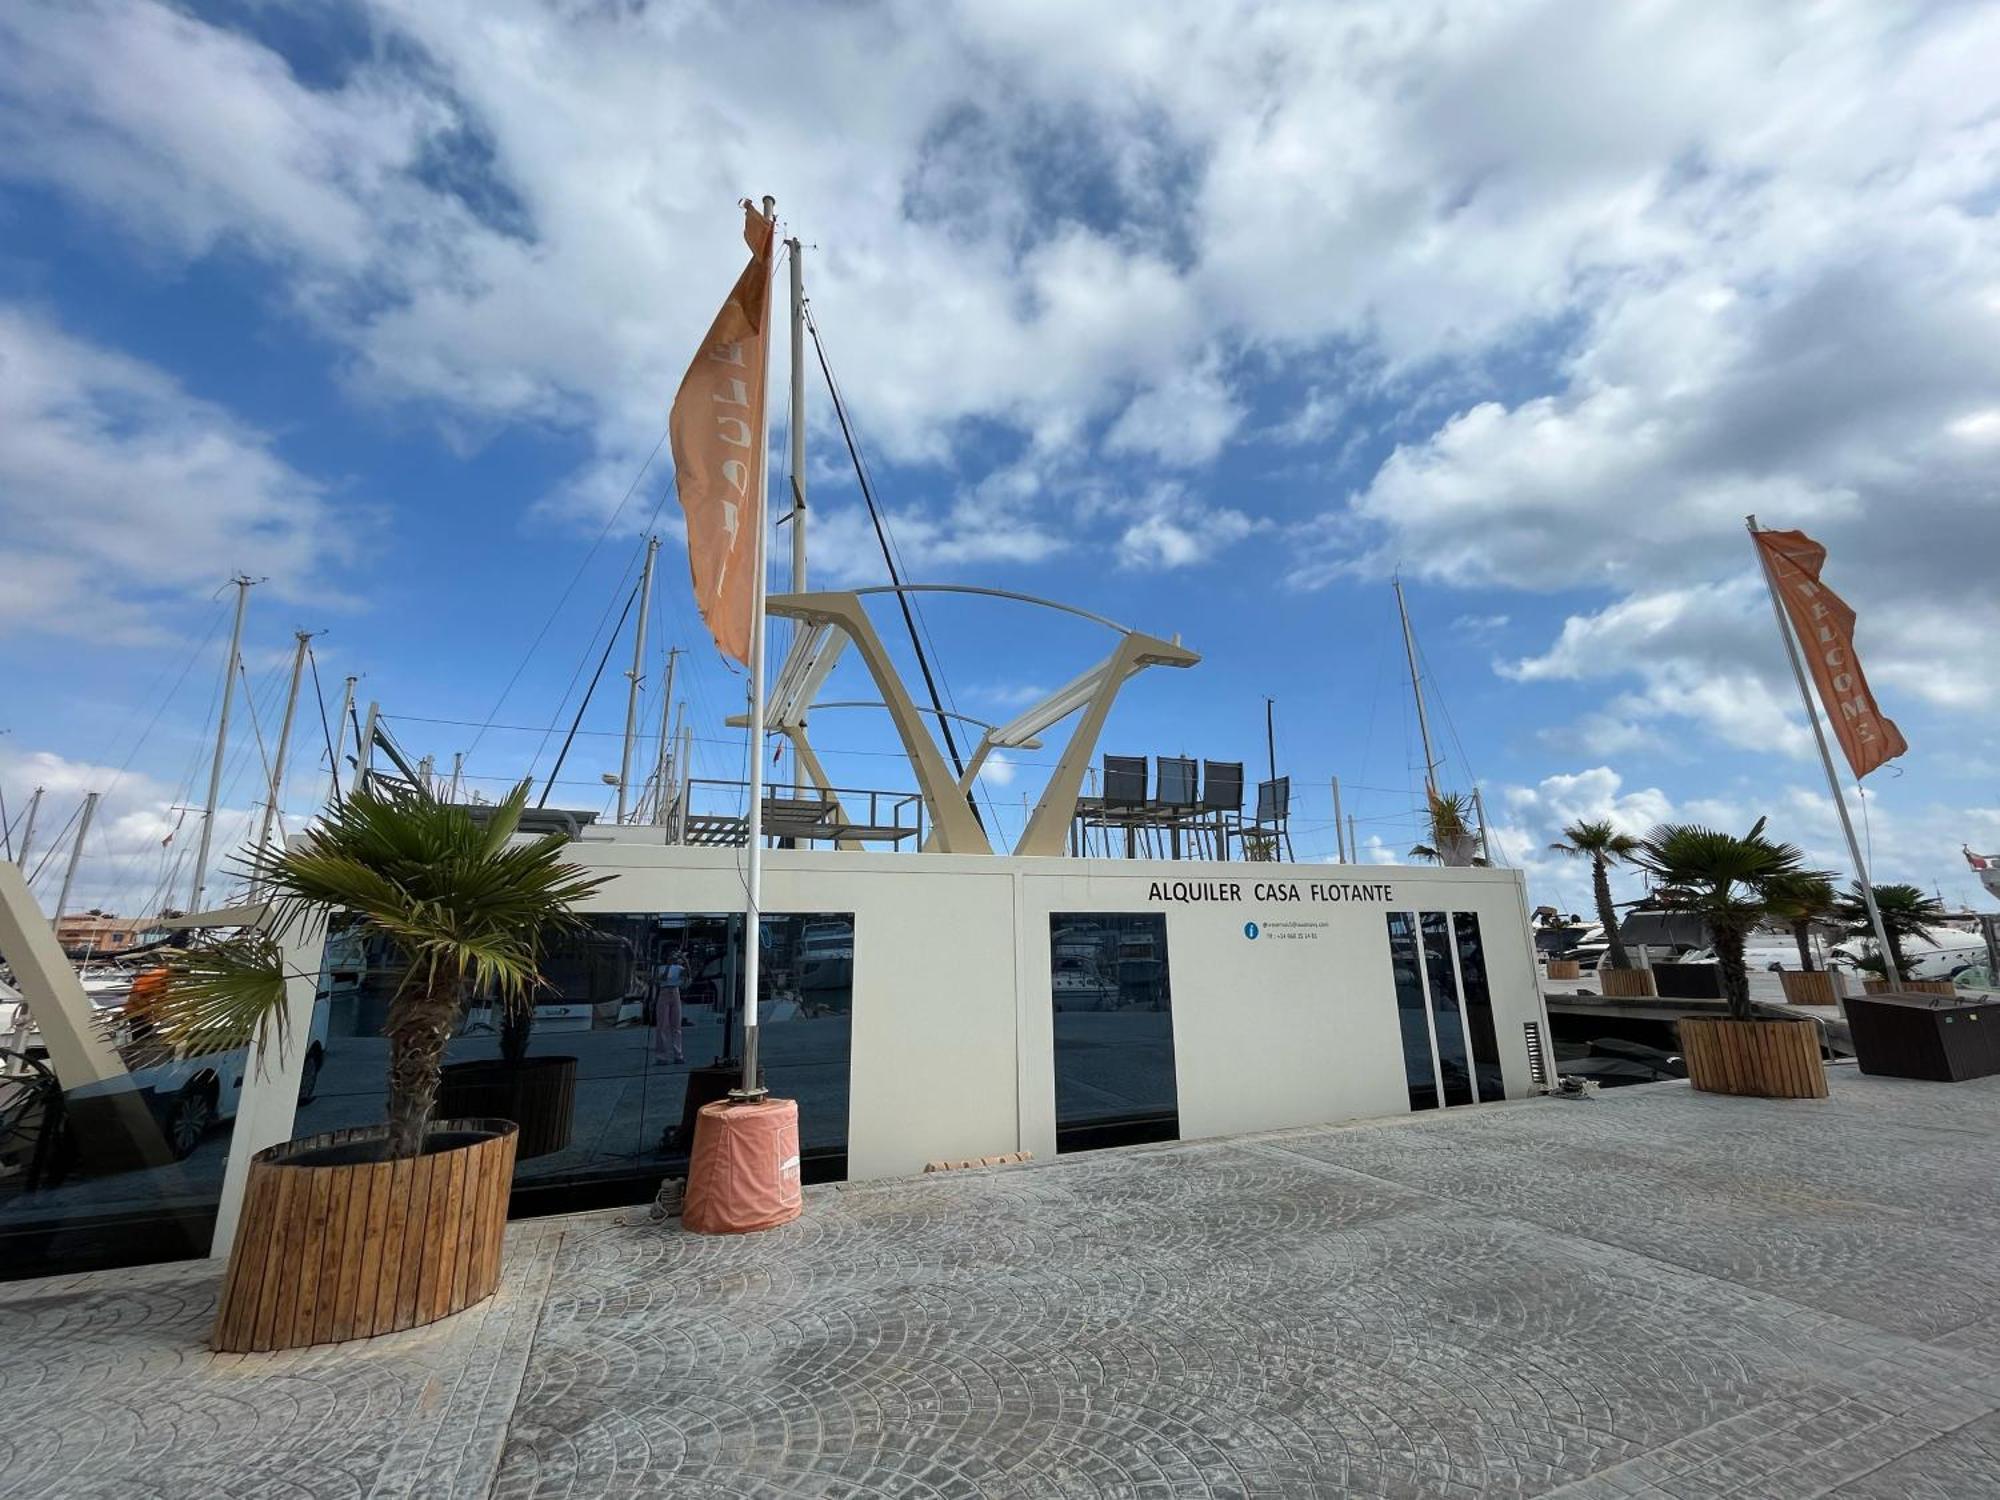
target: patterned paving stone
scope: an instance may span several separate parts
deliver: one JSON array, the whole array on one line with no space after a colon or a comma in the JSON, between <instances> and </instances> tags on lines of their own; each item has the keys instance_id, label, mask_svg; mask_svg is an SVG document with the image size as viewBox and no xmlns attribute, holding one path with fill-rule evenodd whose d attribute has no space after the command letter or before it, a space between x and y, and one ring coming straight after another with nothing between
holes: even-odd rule
<instances>
[{"instance_id":1,"label":"patterned paving stone","mask_svg":"<svg viewBox=\"0 0 2000 1500\"><path fill-rule=\"evenodd\" d=\"M510 1227L507 1270L497 1296L456 1320L358 1343L259 1356L219 1356L205 1348L220 1278L214 1262L192 1262L0 1286L0 1325L5 1331L0 1383L0 1497L155 1496L168 1500L245 1496L382 1497L482 1496L487 1493L526 1362L561 1227L528 1223Z\"/></svg>"},{"instance_id":2,"label":"patterned paving stone","mask_svg":"<svg viewBox=\"0 0 2000 1500\"><path fill-rule=\"evenodd\" d=\"M1524 1218L1567 1235L1589 1238L1912 1335L1936 1336L1988 1315L2000 1302L2000 1195L1993 1190L1994 1142L2000 1138L2000 1092L1987 1080L1938 1093L1921 1085L1871 1079L1835 1069L1835 1106L1698 1096L1684 1084L1608 1093L1584 1102L1489 1110L1491 1121L1475 1131L1439 1115L1396 1126L1294 1136L1281 1143L1289 1150L1479 1210ZM1557 1127L1544 1114L1555 1107L1578 1112Z\"/></svg>"},{"instance_id":3,"label":"patterned paving stone","mask_svg":"<svg viewBox=\"0 0 2000 1500\"><path fill-rule=\"evenodd\" d=\"M0 1367L0 1494L209 1496L802 1497L1429 1497L1978 1496L2000 1491L2000 1084L1931 1089L1842 1076L1825 1106L1710 1099L1673 1085L1552 1101L812 1191L802 1220L758 1237L704 1239L634 1211L515 1226L505 1296L471 1319L358 1347L223 1361L201 1352L215 1270L197 1264L0 1288L12 1357Z\"/></svg>"}]
</instances>

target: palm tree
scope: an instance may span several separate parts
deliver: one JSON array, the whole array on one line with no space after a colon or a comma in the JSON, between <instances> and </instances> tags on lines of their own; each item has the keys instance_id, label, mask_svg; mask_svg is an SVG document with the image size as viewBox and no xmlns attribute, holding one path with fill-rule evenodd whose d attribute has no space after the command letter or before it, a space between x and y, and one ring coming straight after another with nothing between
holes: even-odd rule
<instances>
[{"instance_id":1,"label":"palm tree","mask_svg":"<svg viewBox=\"0 0 2000 1500\"><path fill-rule=\"evenodd\" d=\"M1416 844L1409 850L1409 857L1439 864L1462 867L1484 865L1485 861L1476 855L1477 836L1470 827L1468 816L1472 810L1470 801L1464 794L1429 792L1427 798L1426 816L1430 842Z\"/></svg>"},{"instance_id":2,"label":"palm tree","mask_svg":"<svg viewBox=\"0 0 2000 1500\"><path fill-rule=\"evenodd\" d=\"M1813 924L1836 917L1837 898L1830 875L1819 872L1800 872L1771 882L1766 889L1767 905L1770 915L1789 924L1797 945L1802 973L1816 972L1810 941Z\"/></svg>"},{"instance_id":3,"label":"palm tree","mask_svg":"<svg viewBox=\"0 0 2000 1500\"><path fill-rule=\"evenodd\" d=\"M1753 1020L1744 955L1745 939L1769 910L1767 892L1799 872L1802 855L1798 848L1764 838L1765 819L1759 819L1748 834L1741 837L1691 824L1663 824L1655 827L1641 844L1636 862L1659 878L1663 903L1700 916L1706 924L1719 960L1720 976L1732 1018Z\"/></svg>"},{"instance_id":4,"label":"palm tree","mask_svg":"<svg viewBox=\"0 0 2000 1500\"><path fill-rule=\"evenodd\" d=\"M1619 934L1619 924L1609 885L1610 865L1631 860L1640 850L1640 840L1617 830L1609 820L1578 820L1563 829L1563 841L1549 845L1551 852L1574 858L1591 860L1594 894L1598 917L1606 936L1610 966L1615 969L1630 968L1629 959Z\"/></svg>"},{"instance_id":5,"label":"palm tree","mask_svg":"<svg viewBox=\"0 0 2000 1500\"><path fill-rule=\"evenodd\" d=\"M1912 884L1894 883L1873 886L1876 908L1888 939L1889 956L1900 979L1909 977L1902 944L1909 937L1930 938L1930 929L1944 920L1946 913L1942 903ZM1874 931L1862 888L1858 881L1835 904L1834 915L1851 936L1873 937Z\"/></svg>"},{"instance_id":6,"label":"palm tree","mask_svg":"<svg viewBox=\"0 0 2000 1500\"><path fill-rule=\"evenodd\" d=\"M434 1107L444 1053L470 995L491 993L510 1007L526 1007L540 982L539 959L548 935L575 923L574 906L604 883L561 859L567 838L555 832L524 843L514 841L530 785L524 781L479 821L466 805L442 802L424 789L389 785L360 789L329 809L309 840L298 848L257 850L242 863L272 904L267 930L190 951L179 958L154 1022L164 1039L187 1050L210 1051L243 1044L253 1034L285 1026L285 984L276 937L315 912L348 912L361 929L390 939L407 963L387 1011L383 1033L389 1038L388 1145L392 1157L420 1154Z\"/></svg>"}]
</instances>

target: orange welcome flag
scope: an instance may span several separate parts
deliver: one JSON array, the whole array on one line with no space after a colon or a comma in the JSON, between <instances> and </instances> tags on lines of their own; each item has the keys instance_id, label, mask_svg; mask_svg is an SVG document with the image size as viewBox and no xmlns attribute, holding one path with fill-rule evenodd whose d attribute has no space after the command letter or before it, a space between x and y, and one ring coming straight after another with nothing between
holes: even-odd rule
<instances>
[{"instance_id":1,"label":"orange welcome flag","mask_svg":"<svg viewBox=\"0 0 2000 1500\"><path fill-rule=\"evenodd\" d=\"M1853 648L1855 613L1841 598L1819 581L1827 550L1800 531L1755 531L1754 538L1797 636L1828 717L1857 779L1907 750L1907 744L1895 723L1880 712Z\"/></svg>"},{"instance_id":2,"label":"orange welcome flag","mask_svg":"<svg viewBox=\"0 0 2000 1500\"><path fill-rule=\"evenodd\" d=\"M686 519L687 547L696 601L719 649L749 666L756 601L757 544L764 522L765 493L764 412L769 343L769 305L775 226L746 201L744 237L753 255L715 319L679 388L669 418L677 491Z\"/></svg>"}]
</instances>

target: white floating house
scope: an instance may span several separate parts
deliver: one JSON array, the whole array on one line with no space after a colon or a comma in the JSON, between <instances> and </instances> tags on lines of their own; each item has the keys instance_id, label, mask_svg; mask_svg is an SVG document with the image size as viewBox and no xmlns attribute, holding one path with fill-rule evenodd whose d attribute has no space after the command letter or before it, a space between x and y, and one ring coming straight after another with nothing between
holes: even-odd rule
<instances>
[{"instance_id":1,"label":"white floating house","mask_svg":"<svg viewBox=\"0 0 2000 1500\"><path fill-rule=\"evenodd\" d=\"M1164 760L1150 788L1144 762L1107 757L1102 796L1081 793L1113 697L1135 673L1199 660L1186 646L1111 625L1116 644L1098 664L1008 725L986 728L961 775L949 769L868 619L861 592L780 595L769 609L800 624L773 684L766 723L792 745L800 783L768 796L758 1008L764 1082L798 1101L807 1180L875 1178L917 1172L930 1161L1225 1134L1518 1099L1547 1085L1546 1032L1520 874L1498 869L1290 863L1283 782L1267 783L1246 819L1241 765ZM445 1114L517 1113L523 1124L515 1213L640 1200L684 1167L694 1109L725 1091L741 1069L744 817L703 803L703 788L663 760L644 821L601 826L584 814L547 814L573 834L573 862L609 879L590 902L588 933L553 952L522 1064L501 1062L502 1018L475 1003L449 1060L466 1066L440 1100ZM0 1210L0 1270L19 1274L227 1247L249 1155L266 1144L382 1119L387 1044L379 1030L397 959L341 930L298 938L289 1044L131 1076L63 1016L88 1009L68 972L37 979L57 1070L130 1096L164 1126L157 1148L112 1170L45 1177ZM914 791L857 794L828 784L806 730L829 672L850 646L867 668L907 753ZM966 794L994 749L1027 748L1068 719L1069 739L1015 849L995 851ZM8 956L28 955L31 938L17 921ZM677 992L662 983L674 963L688 979Z\"/></svg>"}]
</instances>

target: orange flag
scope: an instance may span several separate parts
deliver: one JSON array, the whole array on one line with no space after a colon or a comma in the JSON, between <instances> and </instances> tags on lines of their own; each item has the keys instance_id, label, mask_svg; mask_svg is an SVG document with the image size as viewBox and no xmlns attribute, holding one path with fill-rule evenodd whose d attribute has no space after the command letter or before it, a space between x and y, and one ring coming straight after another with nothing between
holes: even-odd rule
<instances>
[{"instance_id":1,"label":"orange flag","mask_svg":"<svg viewBox=\"0 0 2000 1500\"><path fill-rule=\"evenodd\" d=\"M744 237L753 255L715 319L679 389L669 418L678 494L686 517L687 546L696 603L720 650L749 666L756 608L755 587L765 507L764 405L769 347L769 305L775 226L746 201Z\"/></svg>"},{"instance_id":2,"label":"orange flag","mask_svg":"<svg viewBox=\"0 0 2000 1500\"><path fill-rule=\"evenodd\" d=\"M1802 532L1762 530L1753 535L1797 636L1828 717L1857 779L1907 750L1907 744L1894 722L1880 712L1853 648L1855 613L1843 600L1819 581L1827 551Z\"/></svg>"}]
</instances>

